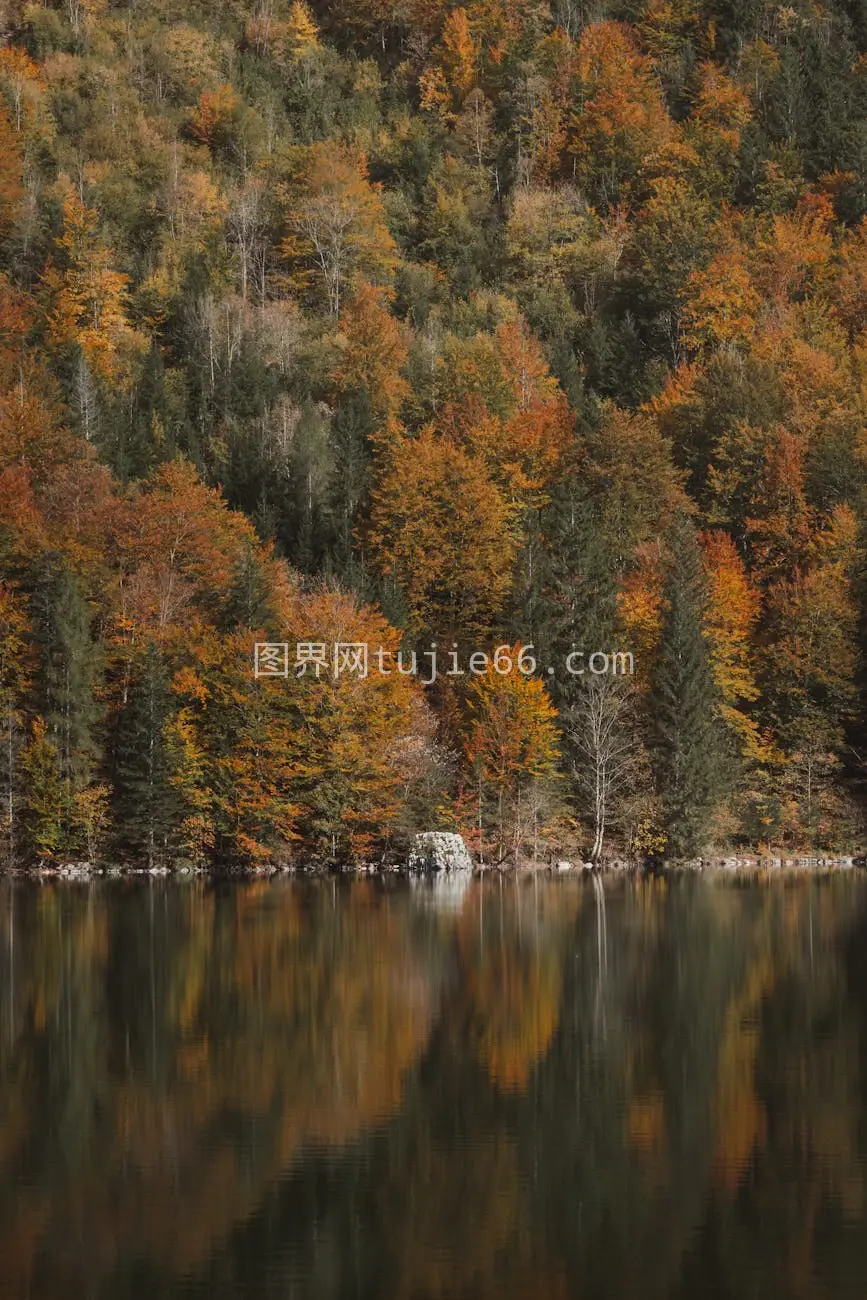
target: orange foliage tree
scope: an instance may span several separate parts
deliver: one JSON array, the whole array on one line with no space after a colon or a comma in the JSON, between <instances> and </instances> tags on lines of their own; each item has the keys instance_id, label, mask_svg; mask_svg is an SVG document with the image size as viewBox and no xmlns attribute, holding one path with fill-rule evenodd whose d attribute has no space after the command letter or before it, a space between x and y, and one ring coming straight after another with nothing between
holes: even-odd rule
<instances>
[{"instance_id":1,"label":"orange foliage tree","mask_svg":"<svg viewBox=\"0 0 867 1300\"><path fill-rule=\"evenodd\" d=\"M388 310L382 290L361 280L345 303L337 339L337 357L331 372L331 380L336 394L363 393L369 402L372 415L383 423L398 416L401 402L409 390L401 372L407 360L406 334Z\"/></svg>"},{"instance_id":2,"label":"orange foliage tree","mask_svg":"<svg viewBox=\"0 0 867 1300\"><path fill-rule=\"evenodd\" d=\"M23 167L20 146L8 113L4 105L0 105L0 238L6 238L13 225L17 209L23 197L22 171Z\"/></svg>"},{"instance_id":3,"label":"orange foliage tree","mask_svg":"<svg viewBox=\"0 0 867 1300\"><path fill-rule=\"evenodd\" d=\"M288 230L281 248L295 282L301 288L318 279L329 310L338 319L345 289L362 276L375 284L389 281L395 262L395 246L387 225L378 187L369 182L364 155L330 141L298 151L294 176L283 192Z\"/></svg>"},{"instance_id":4,"label":"orange foliage tree","mask_svg":"<svg viewBox=\"0 0 867 1300\"><path fill-rule=\"evenodd\" d=\"M100 244L98 233L98 213L86 206L77 192L69 186L63 198L63 231L57 242L60 264L50 266L42 279L50 304L47 319L49 343L58 350L73 345L92 373L107 384L122 381L128 373L131 354L142 343L129 324L126 312L127 276L115 270L111 252ZM86 430L89 422L85 411L84 421Z\"/></svg>"},{"instance_id":5,"label":"orange foliage tree","mask_svg":"<svg viewBox=\"0 0 867 1300\"><path fill-rule=\"evenodd\" d=\"M711 667L720 698L720 713L734 734L744 756L757 761L767 756L767 746L761 737L757 723L745 710L760 697L753 664L753 641L761 609L760 593L750 584L744 563L729 535L720 530L701 535L704 570L707 582L708 601L705 624L711 648Z\"/></svg>"},{"instance_id":6,"label":"orange foliage tree","mask_svg":"<svg viewBox=\"0 0 867 1300\"><path fill-rule=\"evenodd\" d=\"M484 673L473 678L467 694L468 720L465 753L474 773L478 794L478 828L483 844L488 833L497 858L520 853L529 841L534 846L546 800L555 777L558 752L558 735L555 722L556 713L543 683L537 678L524 674L517 665L522 649L519 643L507 651L511 670L499 671L501 647Z\"/></svg>"},{"instance_id":7,"label":"orange foliage tree","mask_svg":"<svg viewBox=\"0 0 867 1300\"><path fill-rule=\"evenodd\" d=\"M605 204L610 205L616 201L624 185L637 177L645 159L659 150L675 136L675 128L666 110L660 88L651 61L637 51L631 35L623 24L607 21L589 25L584 29L578 44L576 67L579 90L569 143L578 178L593 187Z\"/></svg>"},{"instance_id":8,"label":"orange foliage tree","mask_svg":"<svg viewBox=\"0 0 867 1300\"><path fill-rule=\"evenodd\" d=\"M514 507L507 501L480 462L427 426L415 439L396 431L383 450L379 475L373 491L370 523L365 536L378 572L396 582L408 606L411 630L417 635L427 628L438 635L465 638L486 633L508 588L518 542Z\"/></svg>"}]
</instances>

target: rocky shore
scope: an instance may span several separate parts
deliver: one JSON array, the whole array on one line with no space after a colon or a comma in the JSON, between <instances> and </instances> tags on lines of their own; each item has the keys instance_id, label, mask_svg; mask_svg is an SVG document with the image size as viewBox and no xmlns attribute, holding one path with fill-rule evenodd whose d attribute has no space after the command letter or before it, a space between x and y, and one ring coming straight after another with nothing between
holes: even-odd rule
<instances>
[{"instance_id":1,"label":"rocky shore","mask_svg":"<svg viewBox=\"0 0 867 1300\"><path fill-rule=\"evenodd\" d=\"M142 877L171 877L175 879L310 876L338 873L348 876L439 875L458 876L537 873L560 877L578 874L669 873L727 873L747 875L781 872L826 872L867 867L866 855L778 855L764 854L718 855L685 860L665 859L641 860L614 857L597 863L563 858L534 862L508 862L493 864L473 860L461 836L445 832L425 832L415 837L406 856L388 861L338 864L323 862L268 864L252 868L213 868L181 863L175 866L159 865L107 864L84 861L55 862L0 869L0 874L39 880L85 881L96 878L119 879Z\"/></svg>"}]
</instances>

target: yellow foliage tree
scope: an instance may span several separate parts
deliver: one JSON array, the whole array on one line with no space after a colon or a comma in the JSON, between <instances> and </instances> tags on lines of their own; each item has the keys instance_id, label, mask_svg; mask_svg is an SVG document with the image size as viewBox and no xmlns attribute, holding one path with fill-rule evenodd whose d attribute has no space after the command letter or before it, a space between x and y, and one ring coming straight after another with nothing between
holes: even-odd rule
<instances>
[{"instance_id":1,"label":"yellow foliage tree","mask_svg":"<svg viewBox=\"0 0 867 1300\"><path fill-rule=\"evenodd\" d=\"M711 668L720 696L720 712L735 736L743 755L752 760L762 760L769 756L768 746L761 736L758 725L742 707L758 700L759 695L752 664L752 641L760 614L761 600L759 592L750 584L743 561L729 535L721 530L701 535L704 570L707 582L708 598L705 625L711 649Z\"/></svg>"},{"instance_id":2,"label":"yellow foliage tree","mask_svg":"<svg viewBox=\"0 0 867 1300\"><path fill-rule=\"evenodd\" d=\"M502 860L509 852L517 856L528 841L535 841L545 790L555 780L558 751L557 715L542 681L521 671L518 665L522 646L500 647L484 673L474 677L467 696L469 726L464 749L477 781L480 831L490 828L497 857ZM501 657L511 665L508 671L501 671Z\"/></svg>"},{"instance_id":3,"label":"yellow foliage tree","mask_svg":"<svg viewBox=\"0 0 867 1300\"><path fill-rule=\"evenodd\" d=\"M282 254L289 263L299 289L318 279L330 313L338 319L345 291L361 277L378 284L388 283L396 263L396 248L388 227L378 187L369 182L364 155L329 140L298 151L296 176L283 191L289 232L282 244Z\"/></svg>"},{"instance_id":4,"label":"yellow foliage tree","mask_svg":"<svg viewBox=\"0 0 867 1300\"><path fill-rule=\"evenodd\" d=\"M753 281L742 250L738 245L733 245L714 256L706 268L692 272L687 285L687 299L683 314L683 339L687 347L698 349L725 346L746 347L753 338L762 301L761 295Z\"/></svg>"},{"instance_id":5,"label":"yellow foliage tree","mask_svg":"<svg viewBox=\"0 0 867 1300\"><path fill-rule=\"evenodd\" d=\"M57 242L61 265L49 267L42 279L51 303L47 319L49 343L55 347L77 346L92 372L108 384L124 380L128 377L131 354L142 343L129 324L126 313L128 277L114 269L111 251L101 245L98 234L98 213L86 206L77 192L69 186L63 198L63 230Z\"/></svg>"},{"instance_id":6,"label":"yellow foliage tree","mask_svg":"<svg viewBox=\"0 0 867 1300\"><path fill-rule=\"evenodd\" d=\"M410 390L401 372L406 362L408 350L404 331L388 310L382 291L364 281L360 281L345 305L337 337L338 355L331 373L331 381L337 394L362 391L369 399L371 412L377 420L385 422L398 415L401 402Z\"/></svg>"},{"instance_id":7,"label":"yellow foliage tree","mask_svg":"<svg viewBox=\"0 0 867 1300\"><path fill-rule=\"evenodd\" d=\"M614 204L623 185L638 176L644 159L654 154L676 135L675 127L667 112L653 66L647 57L639 53L626 26L616 22L606 21L589 25L584 29L578 45L576 70L580 88L577 108L573 116L569 145L579 180L591 184L606 205Z\"/></svg>"},{"instance_id":8,"label":"yellow foliage tree","mask_svg":"<svg viewBox=\"0 0 867 1300\"><path fill-rule=\"evenodd\" d=\"M395 430L384 452L378 480L374 488L370 524L365 536L376 567L383 576L396 581L408 606L411 630L418 635L426 628L442 636L469 637L486 633L510 584L518 543L515 513L479 461L428 426L414 439Z\"/></svg>"}]
</instances>

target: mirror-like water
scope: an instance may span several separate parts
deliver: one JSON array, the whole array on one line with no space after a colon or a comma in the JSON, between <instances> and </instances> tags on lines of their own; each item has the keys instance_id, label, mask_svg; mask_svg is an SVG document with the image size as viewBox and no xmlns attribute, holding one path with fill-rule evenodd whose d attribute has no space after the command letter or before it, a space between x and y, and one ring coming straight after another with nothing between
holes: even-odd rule
<instances>
[{"instance_id":1,"label":"mirror-like water","mask_svg":"<svg viewBox=\"0 0 867 1300\"><path fill-rule=\"evenodd\" d=\"M0 887L0 1300L155 1297L545 1298L861 1298L867 1290L867 878L845 875L742 885L721 880L617 881L600 894L586 881L475 883L465 892L366 884L251 884L229 887L167 883Z\"/></svg>"}]
</instances>

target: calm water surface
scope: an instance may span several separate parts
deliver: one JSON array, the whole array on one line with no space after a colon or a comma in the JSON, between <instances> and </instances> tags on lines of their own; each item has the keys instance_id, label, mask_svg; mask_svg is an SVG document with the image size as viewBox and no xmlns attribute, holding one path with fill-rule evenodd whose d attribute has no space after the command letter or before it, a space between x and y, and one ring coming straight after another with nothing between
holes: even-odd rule
<instances>
[{"instance_id":1,"label":"calm water surface","mask_svg":"<svg viewBox=\"0 0 867 1300\"><path fill-rule=\"evenodd\" d=\"M601 897L584 880L492 884L441 893L400 885L133 883L80 886L0 885L0 1300L189 1297L576 1299L863 1297L867 1291L867 878L850 872L833 878L745 884L706 880L611 883Z\"/></svg>"}]
</instances>

